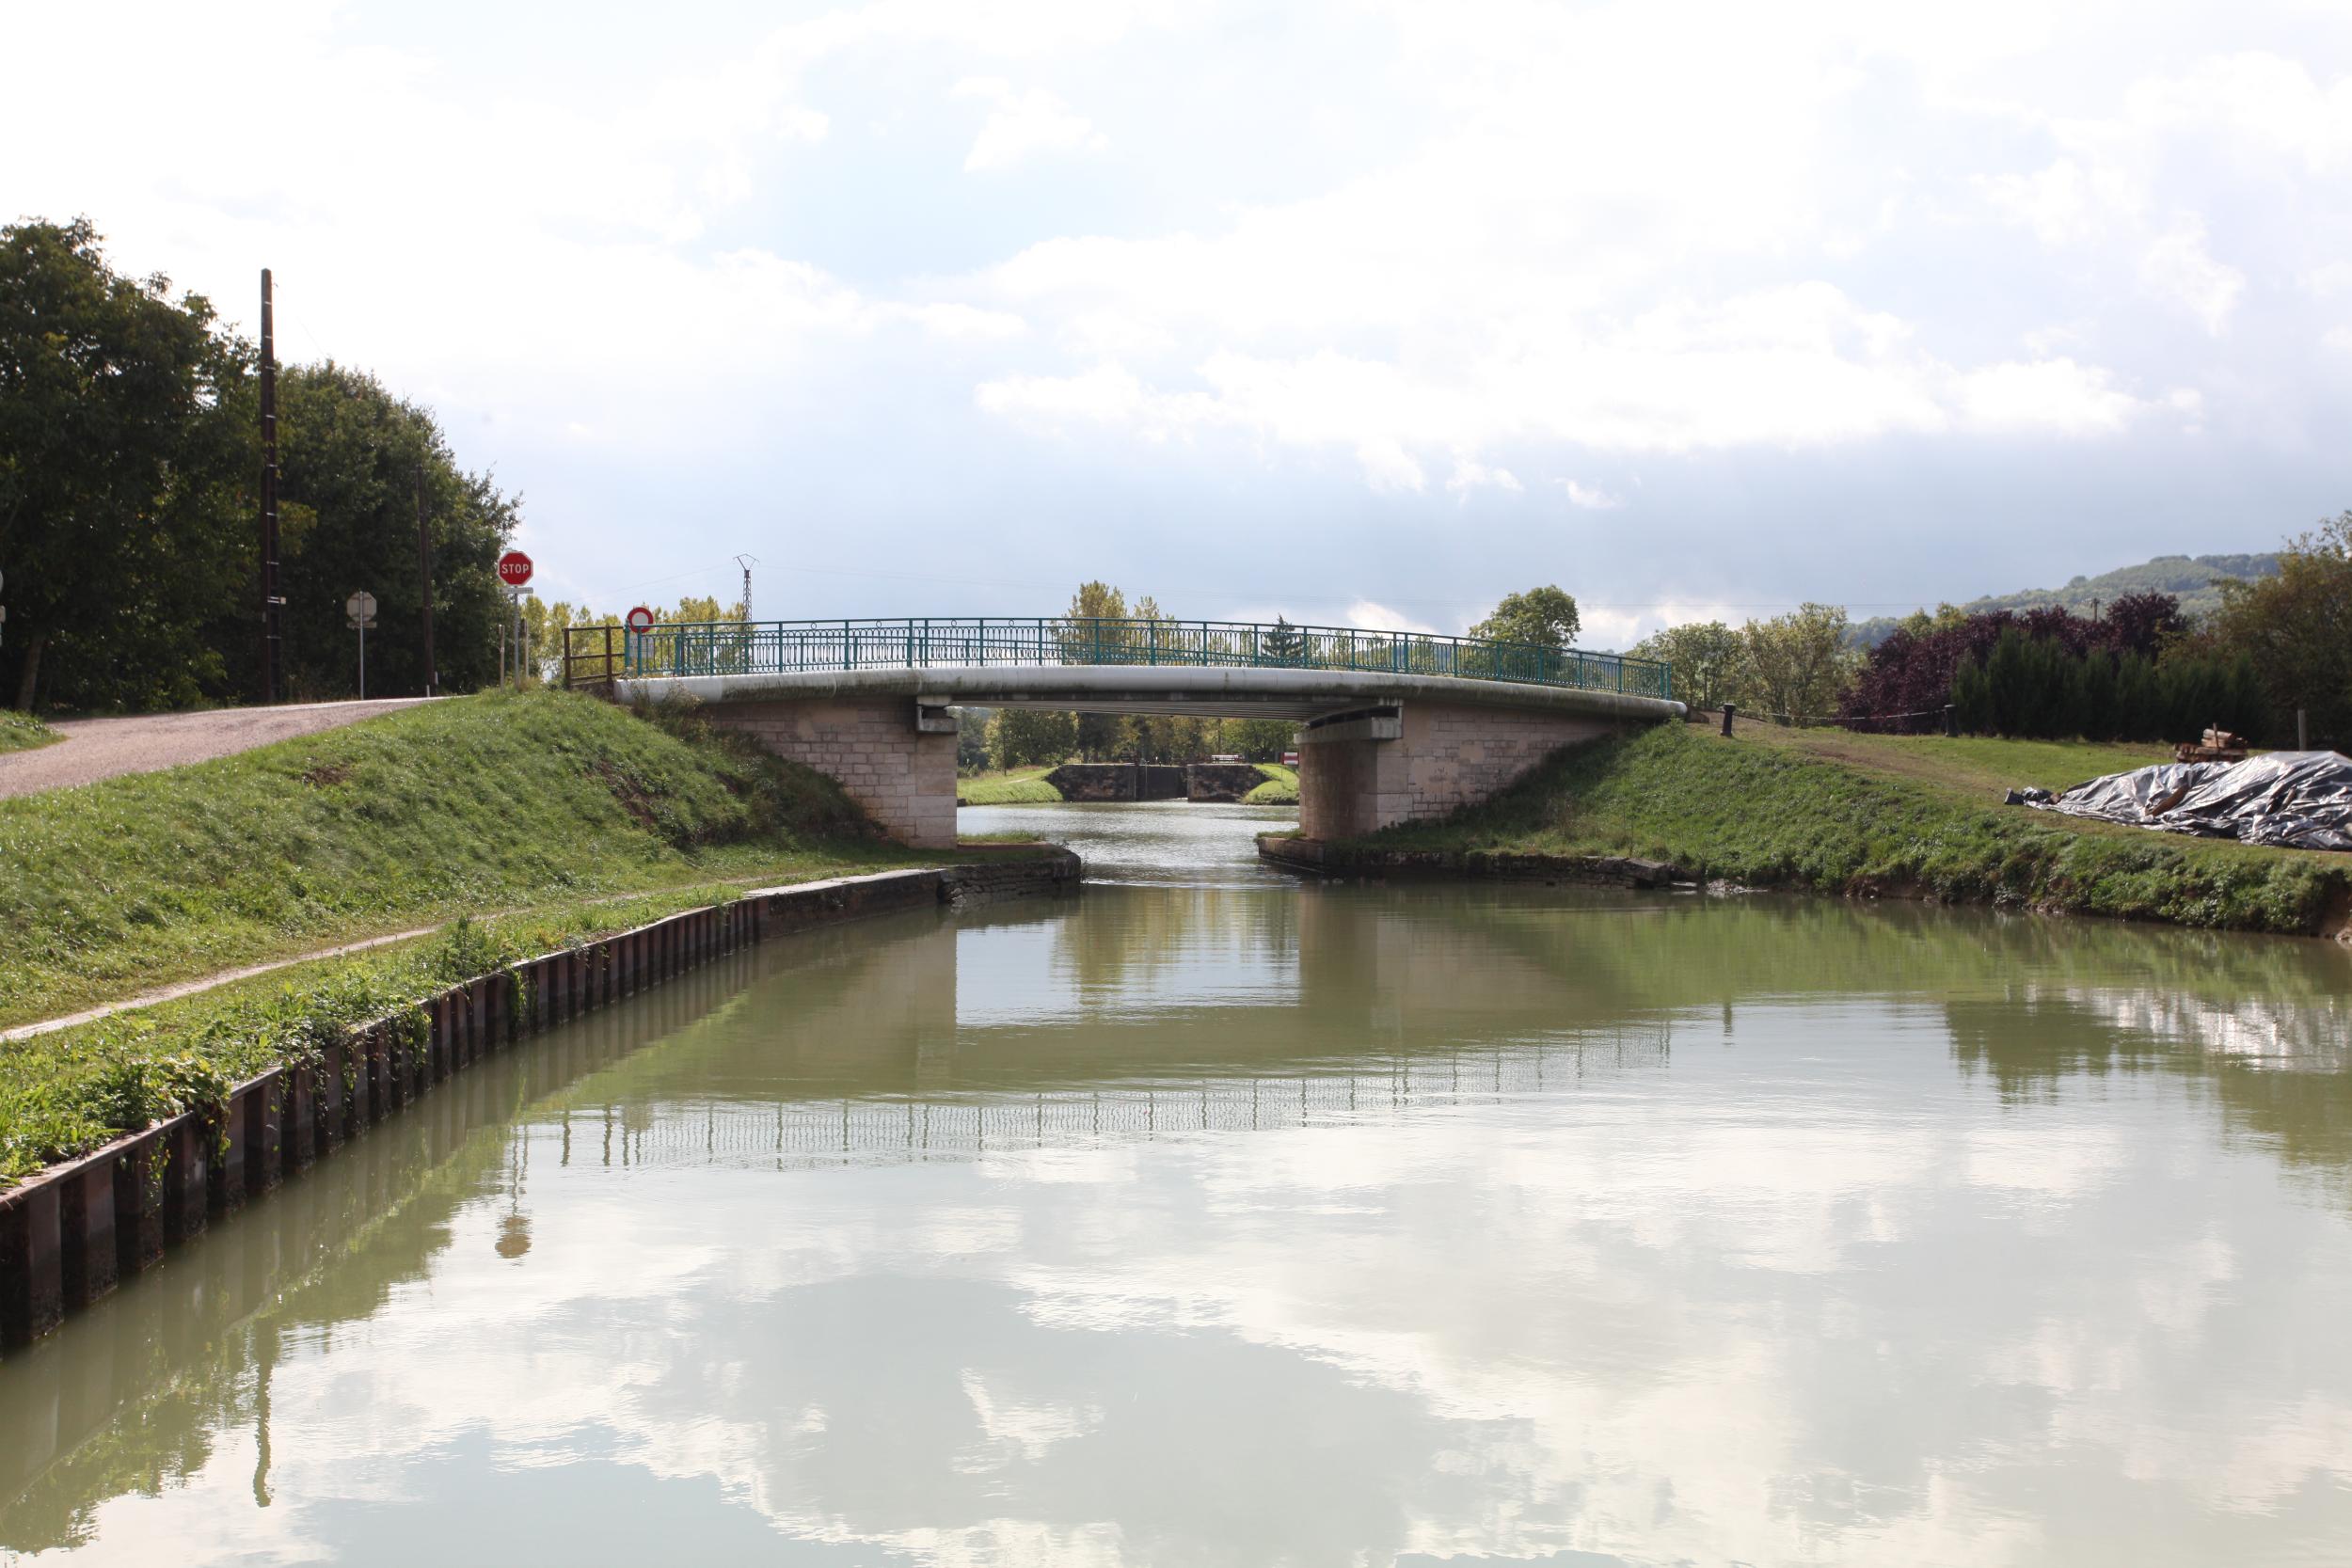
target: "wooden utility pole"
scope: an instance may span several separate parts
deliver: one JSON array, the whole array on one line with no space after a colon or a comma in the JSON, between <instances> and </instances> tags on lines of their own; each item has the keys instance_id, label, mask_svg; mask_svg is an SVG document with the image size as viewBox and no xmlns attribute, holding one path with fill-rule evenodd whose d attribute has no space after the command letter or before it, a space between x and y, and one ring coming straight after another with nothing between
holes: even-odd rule
<instances>
[{"instance_id":1,"label":"wooden utility pole","mask_svg":"<svg viewBox=\"0 0 2352 1568\"><path fill-rule=\"evenodd\" d=\"M262 698L266 705L278 701L282 678L281 649L281 611L283 601L278 591L278 442L271 269L263 268L261 275L260 404L263 456L260 499L262 644Z\"/></svg>"},{"instance_id":2,"label":"wooden utility pole","mask_svg":"<svg viewBox=\"0 0 2352 1568\"><path fill-rule=\"evenodd\" d=\"M422 490L422 465L421 461L415 467L415 499L421 575L422 619L422 645L424 668L424 696L436 695L437 677L434 640L432 568L432 556L424 512Z\"/></svg>"}]
</instances>

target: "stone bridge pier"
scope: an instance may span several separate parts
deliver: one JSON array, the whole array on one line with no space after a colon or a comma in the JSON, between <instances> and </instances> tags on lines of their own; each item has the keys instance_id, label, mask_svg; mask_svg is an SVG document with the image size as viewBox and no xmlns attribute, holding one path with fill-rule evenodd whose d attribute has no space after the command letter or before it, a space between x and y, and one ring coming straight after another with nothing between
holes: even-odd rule
<instances>
[{"instance_id":1,"label":"stone bridge pier","mask_svg":"<svg viewBox=\"0 0 2352 1568\"><path fill-rule=\"evenodd\" d=\"M716 723L748 733L779 756L808 766L836 781L891 836L914 848L946 848L956 844L956 705L1020 706L1096 712L1290 719L1300 723L1301 830L1311 839L1336 840L1445 815L1490 797L1563 746L1682 715L1681 703L1613 691L1390 673L1301 669L1039 665L921 668L649 678L617 682L615 694L627 700L691 700Z\"/></svg>"}]
</instances>

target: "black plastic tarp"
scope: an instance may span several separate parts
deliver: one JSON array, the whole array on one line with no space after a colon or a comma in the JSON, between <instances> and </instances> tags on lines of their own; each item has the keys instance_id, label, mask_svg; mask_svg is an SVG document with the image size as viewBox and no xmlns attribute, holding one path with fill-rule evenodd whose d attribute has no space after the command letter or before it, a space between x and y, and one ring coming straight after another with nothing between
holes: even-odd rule
<instances>
[{"instance_id":1,"label":"black plastic tarp","mask_svg":"<svg viewBox=\"0 0 2352 1568\"><path fill-rule=\"evenodd\" d=\"M2295 847L2352 851L2352 759L2334 752L2288 752L2261 754L2236 763L2206 762L2165 764L2106 776L2053 795L2039 789L2012 792L2011 800L2042 809L2165 831Z\"/></svg>"}]
</instances>

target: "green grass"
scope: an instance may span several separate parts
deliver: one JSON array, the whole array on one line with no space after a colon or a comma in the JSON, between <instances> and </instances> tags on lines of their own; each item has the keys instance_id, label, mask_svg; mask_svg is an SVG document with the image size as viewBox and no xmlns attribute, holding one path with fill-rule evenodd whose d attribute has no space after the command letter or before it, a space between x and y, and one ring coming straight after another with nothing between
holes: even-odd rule
<instances>
[{"instance_id":1,"label":"green grass","mask_svg":"<svg viewBox=\"0 0 2352 1568\"><path fill-rule=\"evenodd\" d=\"M1296 805L1299 800L1298 778L1295 769L1277 764L1260 764L1258 768L1267 781L1253 788L1244 799L1244 803L1266 805Z\"/></svg>"},{"instance_id":2,"label":"green grass","mask_svg":"<svg viewBox=\"0 0 2352 1568\"><path fill-rule=\"evenodd\" d=\"M287 1061L310 1060L357 1022L403 1014L414 999L503 965L739 895L740 885L695 885L636 897L562 903L522 913L458 922L437 933L355 955L303 963L184 998L0 1046L0 1186L164 1117L222 1100L234 1085Z\"/></svg>"},{"instance_id":3,"label":"green grass","mask_svg":"<svg viewBox=\"0 0 2352 1568\"><path fill-rule=\"evenodd\" d=\"M983 805L1060 803L1063 796L1043 779L1054 769L1048 765L984 773L957 780L958 805Z\"/></svg>"},{"instance_id":4,"label":"green grass","mask_svg":"<svg viewBox=\"0 0 2352 1568\"><path fill-rule=\"evenodd\" d=\"M1994 788L2009 784L2060 785L2148 759L2148 752L2098 745L1861 736L1764 729L1732 741L1690 726L1672 724L1564 751L1500 797L1438 823L1389 830L1360 842L1369 847L1645 856L1740 883L1857 894L1903 894L2227 928L2298 933L2321 930L2352 898L2352 858L2165 835L1998 805Z\"/></svg>"},{"instance_id":5,"label":"green grass","mask_svg":"<svg viewBox=\"0 0 2352 1568\"><path fill-rule=\"evenodd\" d=\"M0 753L32 749L56 743L65 738L59 732L52 729L33 715L16 710L0 710Z\"/></svg>"},{"instance_id":6,"label":"green grass","mask_svg":"<svg viewBox=\"0 0 2352 1568\"><path fill-rule=\"evenodd\" d=\"M870 825L832 782L687 719L660 724L582 695L548 692L474 697L424 706L207 763L0 801L0 1026L50 1017L184 979L454 918L755 875L780 880L916 863L914 856L874 836Z\"/></svg>"}]
</instances>

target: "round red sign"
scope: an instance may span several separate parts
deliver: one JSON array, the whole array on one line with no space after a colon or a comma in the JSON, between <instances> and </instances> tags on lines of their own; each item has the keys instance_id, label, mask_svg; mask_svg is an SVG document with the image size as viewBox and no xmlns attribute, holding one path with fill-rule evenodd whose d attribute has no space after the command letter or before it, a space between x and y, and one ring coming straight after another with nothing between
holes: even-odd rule
<instances>
[{"instance_id":1,"label":"round red sign","mask_svg":"<svg viewBox=\"0 0 2352 1568\"><path fill-rule=\"evenodd\" d=\"M509 587L520 588L531 580L533 571L533 563L528 555L518 550L510 550L501 556L497 563L497 572L502 583Z\"/></svg>"},{"instance_id":2,"label":"round red sign","mask_svg":"<svg viewBox=\"0 0 2352 1568\"><path fill-rule=\"evenodd\" d=\"M652 628L655 619L653 612L647 607L638 606L628 612L624 622L630 632L643 634Z\"/></svg>"}]
</instances>

